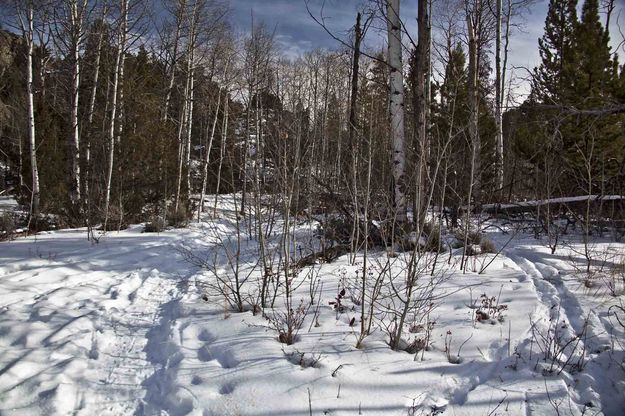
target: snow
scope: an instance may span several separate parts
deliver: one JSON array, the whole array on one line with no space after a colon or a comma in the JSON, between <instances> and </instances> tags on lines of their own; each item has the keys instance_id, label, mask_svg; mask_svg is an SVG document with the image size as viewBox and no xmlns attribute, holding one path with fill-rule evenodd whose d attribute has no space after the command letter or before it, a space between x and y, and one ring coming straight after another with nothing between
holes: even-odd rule
<instances>
[{"instance_id":1,"label":"snow","mask_svg":"<svg viewBox=\"0 0 625 416\"><path fill-rule=\"evenodd\" d=\"M11 196L4 195L0 195L0 213L7 211L12 211L16 209L17 209L18 205L16 199Z\"/></svg>"},{"instance_id":2,"label":"snow","mask_svg":"<svg viewBox=\"0 0 625 416\"><path fill-rule=\"evenodd\" d=\"M217 274L229 273L225 248L233 249L236 209L227 197L221 197L219 216L183 229L154 234L143 233L141 224L101 237L97 245L86 240L85 229L50 232L0 243L0 415L74 414L81 415L310 415L380 415L433 414L466 415L506 414L519 415L582 414L620 415L625 405L625 359L623 330L608 312L611 305L622 305L624 295L612 296L600 281L588 288L572 265L581 261L582 243L573 237L553 255L541 241L519 233L480 275L478 271L494 257L493 253L471 257L467 274L458 270L460 251L442 253L436 263L446 272L436 277L422 277L419 286L438 279L437 293L445 295L428 316L432 326L431 349L414 354L389 350L387 334L378 329L365 339L362 349L355 348L360 325L357 270L362 270L362 253L352 265L348 255L302 270L297 278L303 282L294 293L294 304L310 302L310 282L318 275L320 289L293 346L280 343L269 322L259 314L230 311L224 298L205 292L214 274L189 262L189 255L215 260ZM306 255L317 246L311 232L317 224L296 223L292 255ZM482 294L507 307L499 319L475 320ZM398 274L407 254L388 259L385 250L373 250L367 262L375 274L387 260ZM256 242L252 239L242 242L240 259L246 271L259 263ZM592 246L598 252L625 255L625 244L600 240ZM511 237L492 227L486 235L500 248ZM342 313L332 306L341 287L346 289ZM425 335L422 330L403 334L407 342ZM560 347L545 345L550 333L561 341ZM544 360L544 348L561 354L554 360ZM275 312L284 310L283 297L277 297ZM281 236L277 232L267 244L273 248ZM583 363L577 371L570 363Z\"/></svg>"}]
</instances>

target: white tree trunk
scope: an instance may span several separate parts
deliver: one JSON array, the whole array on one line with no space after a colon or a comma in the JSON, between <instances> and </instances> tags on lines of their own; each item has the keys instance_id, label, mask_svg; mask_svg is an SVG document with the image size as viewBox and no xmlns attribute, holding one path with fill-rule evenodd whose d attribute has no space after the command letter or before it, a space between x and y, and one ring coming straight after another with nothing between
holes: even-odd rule
<instances>
[{"instance_id":1,"label":"white tree trunk","mask_svg":"<svg viewBox=\"0 0 625 416\"><path fill-rule=\"evenodd\" d=\"M215 198L213 212L213 216L215 216L217 211L218 197L220 188L221 180L221 174L226 147L227 141L227 132L229 112L229 93L227 89L224 93L224 118L222 126L222 137L220 147L220 151L219 164L217 174L217 182L215 192Z\"/></svg>"},{"instance_id":2,"label":"white tree trunk","mask_svg":"<svg viewBox=\"0 0 625 416\"><path fill-rule=\"evenodd\" d=\"M115 135L115 122L117 118L117 103L118 89L120 78L121 67L123 66L123 57L126 40L128 12L128 0L121 0L121 19L118 36L118 43L117 47L116 60L113 77L113 88L111 100L111 114L109 124L108 138L109 144L109 156L106 186L104 211L105 215L104 220L104 230L107 225L110 200L110 196L112 181L112 175L114 163Z\"/></svg>"},{"instance_id":3,"label":"white tree trunk","mask_svg":"<svg viewBox=\"0 0 625 416\"><path fill-rule=\"evenodd\" d=\"M185 159L185 148L183 140L183 135L187 121L187 117L188 113L187 109L188 101L187 97L190 85L190 78L188 73L183 96L184 97L183 106L181 113L177 137L178 143L178 169L176 191L175 198L174 211L178 212L180 197L182 179L183 163Z\"/></svg>"},{"instance_id":4,"label":"white tree trunk","mask_svg":"<svg viewBox=\"0 0 625 416\"><path fill-rule=\"evenodd\" d=\"M39 212L40 190L36 151L34 103L33 73L34 23L34 6L32 0L28 1L27 20L27 27L23 27L27 45L27 86L28 108L29 141L30 147L30 156L32 176L32 193L30 218L37 216Z\"/></svg>"},{"instance_id":5,"label":"white tree trunk","mask_svg":"<svg viewBox=\"0 0 625 416\"><path fill-rule=\"evenodd\" d=\"M495 61L496 65L495 106L496 138L496 188L500 191L502 191L504 184L503 157L503 151L502 108L503 101L502 97L503 93L501 57L502 39L501 33L502 13L502 0L496 0L496 42Z\"/></svg>"},{"instance_id":6,"label":"white tree trunk","mask_svg":"<svg viewBox=\"0 0 625 416\"><path fill-rule=\"evenodd\" d=\"M200 215L204 208L204 201L206 192L206 188L208 175L208 167L210 160L210 153L212 149L213 141L215 134L216 127L218 119L219 111L221 103L221 87L218 92L218 98L213 121L209 140L208 145L206 150L206 154L203 166L203 179L202 183L201 192L200 203L198 209L198 223L200 220Z\"/></svg>"},{"instance_id":7,"label":"white tree trunk","mask_svg":"<svg viewBox=\"0 0 625 416\"><path fill-rule=\"evenodd\" d=\"M387 0L388 59L388 63L390 67L390 103L389 107L392 144L392 174L394 181L393 198L396 220L401 223L406 221L405 171L405 143L404 120L404 95L401 36L400 5L400 0Z\"/></svg>"},{"instance_id":8,"label":"white tree trunk","mask_svg":"<svg viewBox=\"0 0 625 416\"><path fill-rule=\"evenodd\" d=\"M92 128L94 112L95 112L95 105L97 94L100 70L101 53L104 34L103 28L100 28L100 32L98 36L98 41L95 62L95 67L88 112L87 122L89 130ZM85 198L89 199L89 180L91 157L91 142L90 135L88 133L85 154L85 165L86 169L84 179L84 184ZM106 8L103 9L102 24L106 15ZM89 204L88 199L86 204Z\"/></svg>"},{"instance_id":9,"label":"white tree trunk","mask_svg":"<svg viewBox=\"0 0 625 416\"><path fill-rule=\"evenodd\" d=\"M191 194L191 164L192 136L193 120L194 100L195 70L194 66L191 66L190 71L190 79L189 102L188 106L186 147L186 159L185 163L187 168L186 175L187 191L187 195L190 196ZM192 61L193 57L189 60Z\"/></svg>"},{"instance_id":10,"label":"white tree trunk","mask_svg":"<svg viewBox=\"0 0 625 416\"><path fill-rule=\"evenodd\" d=\"M80 191L80 133L78 119L81 68L80 61L80 51L84 37L83 24L87 5L87 1L83 0L79 7L78 0L70 0L68 5L70 22L69 27L71 35L71 50L73 65L72 79L71 118L71 135L70 140L71 158L71 176L70 197L73 204L78 204L81 198Z\"/></svg>"},{"instance_id":11,"label":"white tree trunk","mask_svg":"<svg viewBox=\"0 0 625 416\"><path fill-rule=\"evenodd\" d=\"M479 133L479 86L478 82L479 62L479 49L478 28L480 15L481 0L476 0L476 4L473 10L467 15L467 25L469 44L468 90L469 100L469 132L472 148L472 153L471 184L468 204L471 205L471 198L475 199L476 203L480 204L481 194L481 139Z\"/></svg>"},{"instance_id":12,"label":"white tree trunk","mask_svg":"<svg viewBox=\"0 0 625 416\"><path fill-rule=\"evenodd\" d=\"M186 7L186 0L179 0L178 3L176 13L176 27L172 49L172 57L170 66L169 83L167 88L163 116L163 120L167 121L170 102L175 81L178 50L181 35L181 31Z\"/></svg>"}]
</instances>

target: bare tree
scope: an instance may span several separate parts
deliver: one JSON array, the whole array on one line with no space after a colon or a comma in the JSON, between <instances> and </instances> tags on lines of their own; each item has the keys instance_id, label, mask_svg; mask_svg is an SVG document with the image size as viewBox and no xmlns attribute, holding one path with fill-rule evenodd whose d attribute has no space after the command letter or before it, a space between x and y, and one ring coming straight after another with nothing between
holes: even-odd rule
<instances>
[{"instance_id":1,"label":"bare tree","mask_svg":"<svg viewBox=\"0 0 625 416\"><path fill-rule=\"evenodd\" d=\"M111 95L111 113L109 121L108 137L109 153L108 165L104 206L104 230L106 230L109 216L109 209L115 149L115 127L117 119L118 101L117 103L120 82L120 78L123 77L124 55L126 46L128 27L129 0L120 0L119 7L119 18L117 36L117 49L113 77L113 83Z\"/></svg>"},{"instance_id":2,"label":"bare tree","mask_svg":"<svg viewBox=\"0 0 625 416\"><path fill-rule=\"evenodd\" d=\"M15 0L15 8L18 22L26 47L27 52L26 83L28 113L27 117L28 121L28 130L30 157L32 179L30 213L30 220L37 217L39 213L40 195L40 188L39 175L37 163L34 100L33 71L34 40L35 26L35 8L42 6L33 0L28 0L24 2Z\"/></svg>"},{"instance_id":3,"label":"bare tree","mask_svg":"<svg viewBox=\"0 0 625 416\"><path fill-rule=\"evenodd\" d=\"M495 13L496 23L496 36L495 59L496 68L495 71L495 111L496 133L496 189L502 190L504 185L503 152L503 115L502 111L503 99L503 90L505 66L502 71L501 61L502 35L501 31L502 27L502 17L503 13L502 6L502 0L496 0L496 9Z\"/></svg>"},{"instance_id":4,"label":"bare tree","mask_svg":"<svg viewBox=\"0 0 625 416\"><path fill-rule=\"evenodd\" d=\"M81 190L80 157L80 133L78 112L79 108L82 52L85 39L85 28L88 17L88 0L63 0L61 6L55 10L56 18L59 23L55 39L59 45L60 49L64 50L67 61L71 63L71 90L70 107L71 107L69 144L70 154L70 197L72 204L80 210Z\"/></svg>"},{"instance_id":5,"label":"bare tree","mask_svg":"<svg viewBox=\"0 0 625 416\"><path fill-rule=\"evenodd\" d=\"M173 0L174 6L174 24L175 28L171 47L172 48L171 53L170 61L168 62L169 82L167 86L163 114L163 119L167 121L172 92L174 87L176 72L176 66L178 62L178 52L186 10L186 6L187 0Z\"/></svg>"},{"instance_id":6,"label":"bare tree","mask_svg":"<svg viewBox=\"0 0 625 416\"><path fill-rule=\"evenodd\" d=\"M401 224L406 221L405 168L405 142L404 119L404 94L402 52L402 27L400 17L400 0L386 0L387 10L388 54L388 64L390 68L390 101L389 108L392 143L392 158L393 194L394 212L396 220Z\"/></svg>"}]
</instances>

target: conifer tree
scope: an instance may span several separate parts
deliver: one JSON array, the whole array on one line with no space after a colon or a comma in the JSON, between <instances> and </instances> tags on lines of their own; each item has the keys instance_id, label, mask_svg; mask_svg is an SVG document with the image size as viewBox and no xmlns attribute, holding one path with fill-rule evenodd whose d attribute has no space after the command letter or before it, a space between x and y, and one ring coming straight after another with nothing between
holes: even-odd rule
<instances>
[{"instance_id":1,"label":"conifer tree","mask_svg":"<svg viewBox=\"0 0 625 416\"><path fill-rule=\"evenodd\" d=\"M550 0L545 25L544 35L538 40L541 63L535 70L533 92L540 101L551 103L566 103L572 99L571 92L575 75L575 64L577 60L577 54L575 48L575 39L577 23L576 0Z\"/></svg>"},{"instance_id":2,"label":"conifer tree","mask_svg":"<svg viewBox=\"0 0 625 416\"><path fill-rule=\"evenodd\" d=\"M609 36L600 21L598 0L586 0L583 5L581 20L575 33L577 54L579 63L574 80L575 84L575 92L581 106L591 106L600 104L607 97L610 88L615 79L615 75L611 59L611 54L609 44Z\"/></svg>"}]
</instances>

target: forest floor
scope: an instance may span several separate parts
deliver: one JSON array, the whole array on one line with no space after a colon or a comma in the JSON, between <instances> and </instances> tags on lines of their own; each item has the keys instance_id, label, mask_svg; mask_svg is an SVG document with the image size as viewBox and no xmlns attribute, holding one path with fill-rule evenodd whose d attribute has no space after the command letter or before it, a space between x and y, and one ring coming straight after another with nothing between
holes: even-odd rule
<instances>
[{"instance_id":1,"label":"forest floor","mask_svg":"<svg viewBox=\"0 0 625 416\"><path fill-rule=\"evenodd\" d=\"M481 275L478 271L493 258L493 254L472 256L466 274L457 269L462 251L442 253L438 262L447 266L444 278L437 279L435 304L428 317L431 324L430 347L415 354L390 350L387 333L377 328L358 350L355 346L360 326L359 306L355 303L363 253L350 262L349 255L302 270L294 298L295 306L313 301L294 345L281 344L269 321L251 311L240 313L229 310L219 296L207 296L206 288L215 275L189 262L189 257L212 259L217 274L228 272L229 264L224 253L234 236L235 221L230 204L223 202L215 219L192 224L187 228L144 234L142 224L102 236L97 244L87 241L85 229L49 232L0 243L0 415L268 415L496 415L574 415L589 414L622 415L625 404L625 334L616 314L625 302L623 275L597 273L591 282L581 276L583 245L572 235L553 255L543 241L523 232L503 234L499 228L489 227L486 234L502 251ZM591 248L607 270L615 270L625 254L625 244L597 238ZM296 225L295 255L304 256L314 244L314 224L303 222ZM241 243L241 264L258 265L255 241ZM368 259L373 274L387 261L387 252L373 249ZM494 297L495 312L486 320L475 320L482 301ZM424 335L423 325L405 335L408 342ZM332 305L342 288L347 291L339 311ZM285 309L282 296L277 296L275 312ZM617 280L614 295L608 290L613 278ZM392 260L397 268L404 253Z\"/></svg>"}]
</instances>

